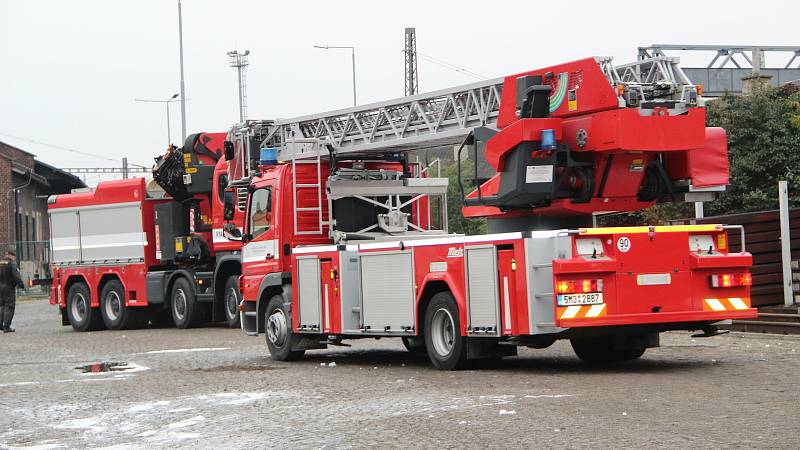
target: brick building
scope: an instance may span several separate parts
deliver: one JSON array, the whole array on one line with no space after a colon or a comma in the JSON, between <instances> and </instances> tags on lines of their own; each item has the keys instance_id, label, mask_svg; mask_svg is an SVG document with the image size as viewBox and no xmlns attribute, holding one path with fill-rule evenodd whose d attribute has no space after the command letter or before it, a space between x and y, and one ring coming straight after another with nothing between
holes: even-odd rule
<instances>
[{"instance_id":1,"label":"brick building","mask_svg":"<svg viewBox=\"0 0 800 450\"><path fill-rule=\"evenodd\" d=\"M35 155L0 141L0 250L11 248L16 250L23 279L27 281L35 276L47 277L47 265L49 261L49 223L47 213L47 196L54 194L67 193L76 188L86 187L84 183L77 177L35 159Z\"/></svg>"}]
</instances>

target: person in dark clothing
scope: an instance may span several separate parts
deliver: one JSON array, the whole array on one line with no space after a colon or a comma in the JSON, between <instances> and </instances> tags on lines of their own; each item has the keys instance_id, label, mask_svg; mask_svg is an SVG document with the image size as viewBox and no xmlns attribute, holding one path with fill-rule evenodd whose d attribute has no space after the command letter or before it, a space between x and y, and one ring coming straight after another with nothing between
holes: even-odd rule
<instances>
[{"instance_id":1,"label":"person in dark clothing","mask_svg":"<svg viewBox=\"0 0 800 450\"><path fill-rule=\"evenodd\" d=\"M4 333L16 331L11 325L15 310L16 296L15 287L24 288L24 284L22 281L15 261L16 257L14 251L7 251L4 259L0 260L0 322L2 325Z\"/></svg>"}]
</instances>

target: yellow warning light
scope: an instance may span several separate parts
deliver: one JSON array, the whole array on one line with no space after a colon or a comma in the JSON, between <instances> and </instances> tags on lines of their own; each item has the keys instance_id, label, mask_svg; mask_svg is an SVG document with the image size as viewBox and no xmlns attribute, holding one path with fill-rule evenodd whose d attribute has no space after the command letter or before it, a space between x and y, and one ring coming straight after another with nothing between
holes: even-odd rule
<instances>
[{"instance_id":1,"label":"yellow warning light","mask_svg":"<svg viewBox=\"0 0 800 450\"><path fill-rule=\"evenodd\" d=\"M515 259L512 258L511 261L511 270L514 271L516 270L516 263Z\"/></svg>"},{"instance_id":2,"label":"yellow warning light","mask_svg":"<svg viewBox=\"0 0 800 450\"><path fill-rule=\"evenodd\" d=\"M724 233L722 233L717 236L717 247L721 250L726 250L727 248L727 235Z\"/></svg>"},{"instance_id":3,"label":"yellow warning light","mask_svg":"<svg viewBox=\"0 0 800 450\"><path fill-rule=\"evenodd\" d=\"M335 272L334 270L330 270L329 275L329 276L332 281L335 277Z\"/></svg>"},{"instance_id":4,"label":"yellow warning light","mask_svg":"<svg viewBox=\"0 0 800 450\"><path fill-rule=\"evenodd\" d=\"M198 279L197 282L197 284L202 285L204 283L203 279Z\"/></svg>"}]
</instances>

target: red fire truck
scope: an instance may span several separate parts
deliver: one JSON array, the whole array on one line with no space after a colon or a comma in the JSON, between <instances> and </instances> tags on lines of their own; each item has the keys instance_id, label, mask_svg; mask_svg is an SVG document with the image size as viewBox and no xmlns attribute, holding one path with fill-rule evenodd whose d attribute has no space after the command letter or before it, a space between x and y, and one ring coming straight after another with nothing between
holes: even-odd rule
<instances>
[{"instance_id":1,"label":"red fire truck","mask_svg":"<svg viewBox=\"0 0 800 450\"><path fill-rule=\"evenodd\" d=\"M231 130L225 156L245 177L231 176L232 186L247 186L240 286L242 327L249 335L265 334L270 356L281 361L300 358L306 350L341 344L343 339L401 337L408 350L426 352L437 369L457 369L470 360L514 355L518 346L545 348L558 339L569 339L578 357L589 362L632 360L658 344L658 333L670 330L701 330L704 337L718 334L718 326L728 319L756 317L749 301L751 257L743 247L735 252L728 246L727 225L592 228L596 214L642 209L664 201L708 201L729 182L725 131L706 128L701 87L688 81L674 58L659 57L615 67L608 58L591 58L465 86L321 114L274 121L252 121ZM482 157L498 172L465 197L464 216L488 218L489 234L470 236L448 234L446 216L447 179L435 177L412 157L417 150L459 144L456 161L469 154L475 168Z\"/></svg>"},{"instance_id":2,"label":"red fire truck","mask_svg":"<svg viewBox=\"0 0 800 450\"><path fill-rule=\"evenodd\" d=\"M77 331L132 328L150 321L167 320L171 317L177 327L187 328L209 321L227 321L231 327L239 327L238 303L240 299L238 281L241 270L241 229L234 224L242 224L245 190L241 191L242 201L237 203L234 190L226 192L228 163L222 156L226 133L199 133L188 137L182 150L172 147L158 159L154 169L154 183L146 184L144 178L101 182L93 189L48 198L51 234L53 279L50 302L60 307L63 325L71 325ZM224 196L229 195L230 210L223 211Z\"/></svg>"}]
</instances>

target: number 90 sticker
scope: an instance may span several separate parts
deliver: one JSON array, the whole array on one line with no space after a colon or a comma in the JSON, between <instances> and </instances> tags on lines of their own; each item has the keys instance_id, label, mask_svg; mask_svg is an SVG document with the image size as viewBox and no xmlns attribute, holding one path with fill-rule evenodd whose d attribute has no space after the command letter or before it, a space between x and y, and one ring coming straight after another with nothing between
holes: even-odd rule
<instances>
[{"instance_id":1,"label":"number 90 sticker","mask_svg":"<svg viewBox=\"0 0 800 450\"><path fill-rule=\"evenodd\" d=\"M631 243L630 238L622 236L624 237L620 237L617 241L617 247L620 252L624 253L628 252L631 248Z\"/></svg>"}]
</instances>

